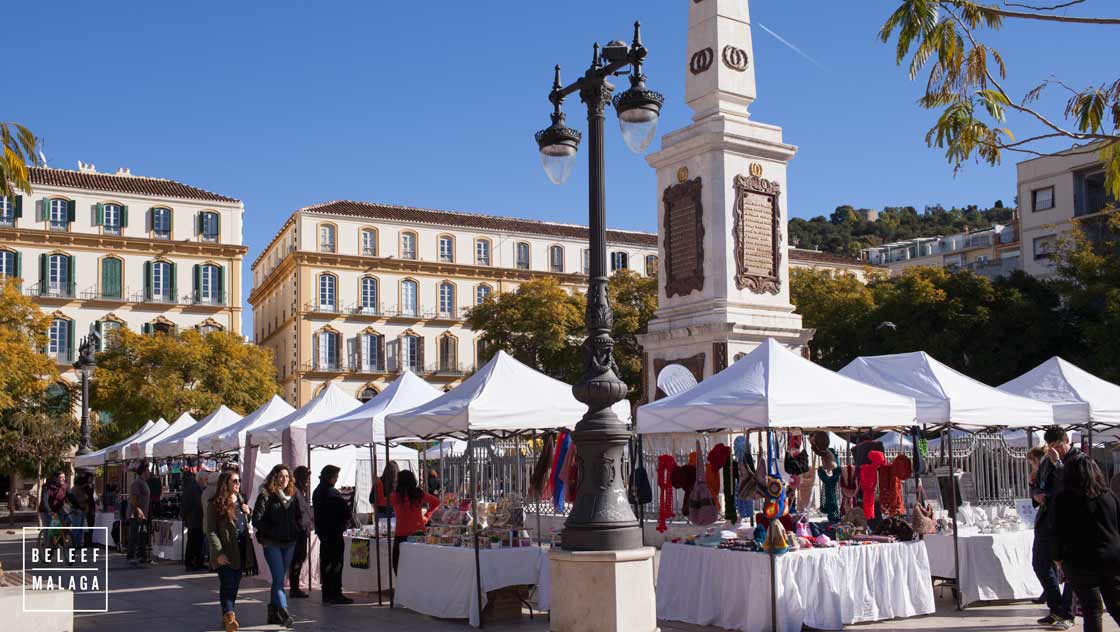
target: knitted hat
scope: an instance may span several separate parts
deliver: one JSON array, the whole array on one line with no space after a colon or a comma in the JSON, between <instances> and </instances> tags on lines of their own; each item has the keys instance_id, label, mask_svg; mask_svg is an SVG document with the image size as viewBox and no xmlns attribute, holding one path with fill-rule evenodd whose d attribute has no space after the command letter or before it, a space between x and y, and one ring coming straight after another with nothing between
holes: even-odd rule
<instances>
[{"instance_id":1,"label":"knitted hat","mask_svg":"<svg viewBox=\"0 0 1120 632\"><path fill-rule=\"evenodd\" d=\"M900 453L894 460L891 465L892 474L899 479L906 479L910 478L913 472L911 461L908 457Z\"/></svg>"},{"instance_id":2,"label":"knitted hat","mask_svg":"<svg viewBox=\"0 0 1120 632\"><path fill-rule=\"evenodd\" d=\"M710 450L708 454L708 462L713 470L719 470L728 462L731 452L730 448L723 443L719 443Z\"/></svg>"},{"instance_id":3,"label":"knitted hat","mask_svg":"<svg viewBox=\"0 0 1120 632\"><path fill-rule=\"evenodd\" d=\"M815 431L810 436L810 444L814 453L823 458L824 458L830 446L830 439L827 432L823 431Z\"/></svg>"}]
</instances>

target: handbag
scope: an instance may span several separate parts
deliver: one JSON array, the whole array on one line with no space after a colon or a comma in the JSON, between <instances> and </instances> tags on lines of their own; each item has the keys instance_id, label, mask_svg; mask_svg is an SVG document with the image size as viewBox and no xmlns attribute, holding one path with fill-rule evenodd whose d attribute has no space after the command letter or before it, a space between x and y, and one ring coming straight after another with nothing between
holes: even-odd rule
<instances>
[{"instance_id":1,"label":"handbag","mask_svg":"<svg viewBox=\"0 0 1120 632\"><path fill-rule=\"evenodd\" d=\"M630 504L635 505L643 505L652 502L653 498L653 494L649 478L644 465L641 465L632 472L628 493Z\"/></svg>"},{"instance_id":2,"label":"handbag","mask_svg":"<svg viewBox=\"0 0 1120 632\"><path fill-rule=\"evenodd\" d=\"M710 525L718 521L719 513L705 479L704 455L700 448L699 440L696 442L697 452L696 479L689 501L689 511L688 518L691 523L700 526Z\"/></svg>"},{"instance_id":3,"label":"handbag","mask_svg":"<svg viewBox=\"0 0 1120 632\"><path fill-rule=\"evenodd\" d=\"M765 485L764 493L767 500L764 506L764 512L767 518L773 518L785 515L788 511L785 486L784 482L781 478L775 453L777 449L772 436L768 439L767 452L767 459Z\"/></svg>"},{"instance_id":4,"label":"handbag","mask_svg":"<svg viewBox=\"0 0 1120 632\"><path fill-rule=\"evenodd\" d=\"M239 553L241 560L242 572L242 576L255 576L259 575L259 569L252 538L247 529L238 538Z\"/></svg>"},{"instance_id":5,"label":"handbag","mask_svg":"<svg viewBox=\"0 0 1120 632\"><path fill-rule=\"evenodd\" d=\"M916 502L911 512L911 525L915 533L921 536L936 533L937 529L934 517L934 511L927 501L925 496L924 489L919 481L917 488L916 497Z\"/></svg>"}]
</instances>

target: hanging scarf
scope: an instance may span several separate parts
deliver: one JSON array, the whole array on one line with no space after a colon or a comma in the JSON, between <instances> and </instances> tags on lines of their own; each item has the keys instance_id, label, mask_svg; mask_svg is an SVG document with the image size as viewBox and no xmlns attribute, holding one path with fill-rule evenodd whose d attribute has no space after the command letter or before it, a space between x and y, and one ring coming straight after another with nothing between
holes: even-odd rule
<instances>
[{"instance_id":1,"label":"hanging scarf","mask_svg":"<svg viewBox=\"0 0 1120 632\"><path fill-rule=\"evenodd\" d=\"M858 487L858 483L855 468L851 463L847 465L839 468L840 472L840 479L839 483L841 495L840 515L846 515L852 510L857 493Z\"/></svg>"},{"instance_id":2,"label":"hanging scarf","mask_svg":"<svg viewBox=\"0 0 1120 632\"><path fill-rule=\"evenodd\" d=\"M725 444L719 443L708 452L705 473L705 480L710 494L714 502L719 503L721 478L720 470L724 468L730 458L730 449Z\"/></svg>"},{"instance_id":3,"label":"hanging scarf","mask_svg":"<svg viewBox=\"0 0 1120 632\"><path fill-rule=\"evenodd\" d=\"M838 497L838 486L841 476L841 468L834 466L829 474L823 465L817 469L818 477L822 483L823 492L821 498L820 511L828 516L830 522L839 522L841 512ZM832 457L835 464L836 456L833 451Z\"/></svg>"},{"instance_id":4,"label":"hanging scarf","mask_svg":"<svg viewBox=\"0 0 1120 632\"><path fill-rule=\"evenodd\" d=\"M666 521L674 517L673 504L673 476L678 467L672 455L663 454L658 457L657 477L659 493L659 509L657 531L664 533L667 529Z\"/></svg>"},{"instance_id":5,"label":"hanging scarf","mask_svg":"<svg viewBox=\"0 0 1120 632\"><path fill-rule=\"evenodd\" d=\"M576 454L578 450L577 446L573 443L569 448L568 453L565 458L565 464L561 472L565 474L565 498L567 502L574 502L579 486L579 469L575 464Z\"/></svg>"},{"instance_id":6,"label":"hanging scarf","mask_svg":"<svg viewBox=\"0 0 1120 632\"><path fill-rule=\"evenodd\" d=\"M553 506L557 513L563 514L563 479L561 475L561 469L570 445L570 435L565 431L557 441L556 458L553 463L552 474L550 478L552 489L552 496Z\"/></svg>"},{"instance_id":7,"label":"hanging scarf","mask_svg":"<svg viewBox=\"0 0 1120 632\"><path fill-rule=\"evenodd\" d=\"M676 467L671 476L673 487L677 489L681 489L684 493L681 512L683 516L687 518L691 492L695 484L696 476L696 469L694 465L690 464Z\"/></svg>"},{"instance_id":8,"label":"hanging scarf","mask_svg":"<svg viewBox=\"0 0 1120 632\"><path fill-rule=\"evenodd\" d=\"M532 472L530 482L530 496L540 499L546 498L545 489L549 486L547 482L553 455L555 436L551 433L547 433L542 440L542 448Z\"/></svg>"},{"instance_id":9,"label":"hanging scarf","mask_svg":"<svg viewBox=\"0 0 1120 632\"><path fill-rule=\"evenodd\" d=\"M765 513L767 518L775 518L786 514L788 510L785 486L780 474L778 465L777 446L772 433L767 441L766 492L767 502L765 506Z\"/></svg>"},{"instance_id":10,"label":"hanging scarf","mask_svg":"<svg viewBox=\"0 0 1120 632\"><path fill-rule=\"evenodd\" d=\"M859 470L859 481L862 494L862 509L865 519L870 520L875 517L875 493L878 480L878 471L886 462L886 458L882 451L870 450L867 454L868 463L860 466Z\"/></svg>"},{"instance_id":11,"label":"hanging scarf","mask_svg":"<svg viewBox=\"0 0 1120 632\"><path fill-rule=\"evenodd\" d=\"M753 500L756 491L755 470L746 436L737 436L733 444L738 466L738 479L736 488L735 507L738 514L744 519L754 514L754 505Z\"/></svg>"}]
</instances>

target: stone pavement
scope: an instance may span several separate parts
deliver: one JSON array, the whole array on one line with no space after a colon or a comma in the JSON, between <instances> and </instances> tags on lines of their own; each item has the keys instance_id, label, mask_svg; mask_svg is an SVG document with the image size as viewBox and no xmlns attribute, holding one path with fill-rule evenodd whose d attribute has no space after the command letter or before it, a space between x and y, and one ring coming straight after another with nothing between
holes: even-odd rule
<instances>
[{"instance_id":1,"label":"stone pavement","mask_svg":"<svg viewBox=\"0 0 1120 632\"><path fill-rule=\"evenodd\" d=\"M177 564L163 563L137 568L127 567L123 555L115 554L110 558L110 612L105 614L77 614L73 628L78 632L158 631L163 632L207 632L220 630L216 577L208 573L187 573ZM378 606L376 598L361 594L352 594L357 603L349 606L322 606L316 591L310 599L292 600L290 610L296 621L295 630L343 632L386 630L402 632L465 632L471 628L463 621L437 620L402 609ZM938 596L938 613L927 617L852 626L848 629L858 632L903 630L937 632L1008 632L1041 630L1032 622L1044 613L1040 607L1027 603L971 608L960 614L954 610L948 590ZM238 614L244 630L277 630L281 627L264 625L268 595L267 583L259 578L248 578L243 582L238 605ZM19 569L21 561L19 533L5 528L0 534L0 561L7 571ZM538 612L531 621L527 614L521 622L484 627L493 631L542 632L548 629L546 616ZM663 621L660 628L666 632L713 632L718 629ZM1105 631L1120 632L1111 621L1106 621Z\"/></svg>"}]
</instances>

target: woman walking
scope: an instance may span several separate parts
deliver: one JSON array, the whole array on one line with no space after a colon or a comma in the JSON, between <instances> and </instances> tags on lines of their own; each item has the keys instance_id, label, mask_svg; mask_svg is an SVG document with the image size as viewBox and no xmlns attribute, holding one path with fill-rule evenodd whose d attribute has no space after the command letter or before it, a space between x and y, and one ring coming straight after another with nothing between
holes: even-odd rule
<instances>
[{"instance_id":1,"label":"woman walking","mask_svg":"<svg viewBox=\"0 0 1120 632\"><path fill-rule=\"evenodd\" d=\"M435 496L420 489L416 477L411 471L405 470L399 472L396 482L395 491L390 494L388 500L396 518L392 556L392 564L394 572L397 570L400 546L411 535L419 531L423 531L427 523L428 516L440 505L440 500Z\"/></svg>"},{"instance_id":2,"label":"woman walking","mask_svg":"<svg viewBox=\"0 0 1120 632\"><path fill-rule=\"evenodd\" d=\"M284 585L293 556L296 540L300 538L302 521L299 504L294 497L296 492L294 479L286 466L280 463L272 469L262 485L254 507L252 521L269 567L272 582L268 612L268 624L282 624L289 628L293 626L293 621L287 610L287 598Z\"/></svg>"},{"instance_id":3,"label":"woman walking","mask_svg":"<svg viewBox=\"0 0 1120 632\"><path fill-rule=\"evenodd\" d=\"M1106 609L1116 623L1120 626L1120 505L1109 488L1100 469L1091 458L1081 457L1063 465L1062 489L1055 498L1056 535L1054 557L1056 562L1066 575L1082 607L1085 632L1098 632L1102 630L1102 597Z\"/></svg>"},{"instance_id":4,"label":"woman walking","mask_svg":"<svg viewBox=\"0 0 1120 632\"><path fill-rule=\"evenodd\" d=\"M219 595L222 614L222 623L226 632L236 632L239 628L234 609L242 576L247 561L241 552L247 548L249 509L242 501L240 493L240 475L235 471L225 471L219 478L213 498L208 502L204 512L204 529L210 553L209 557L211 565L217 572L219 580Z\"/></svg>"},{"instance_id":5,"label":"woman walking","mask_svg":"<svg viewBox=\"0 0 1120 632\"><path fill-rule=\"evenodd\" d=\"M296 543L289 570L289 596L293 598L309 598L309 593L302 591L300 587L300 577L302 568L307 558L307 549L308 539L313 528L313 518L308 500L311 494L310 483L310 470L305 466L299 466L294 470L295 488L295 499L299 505L300 517L299 525L300 531Z\"/></svg>"}]
</instances>

